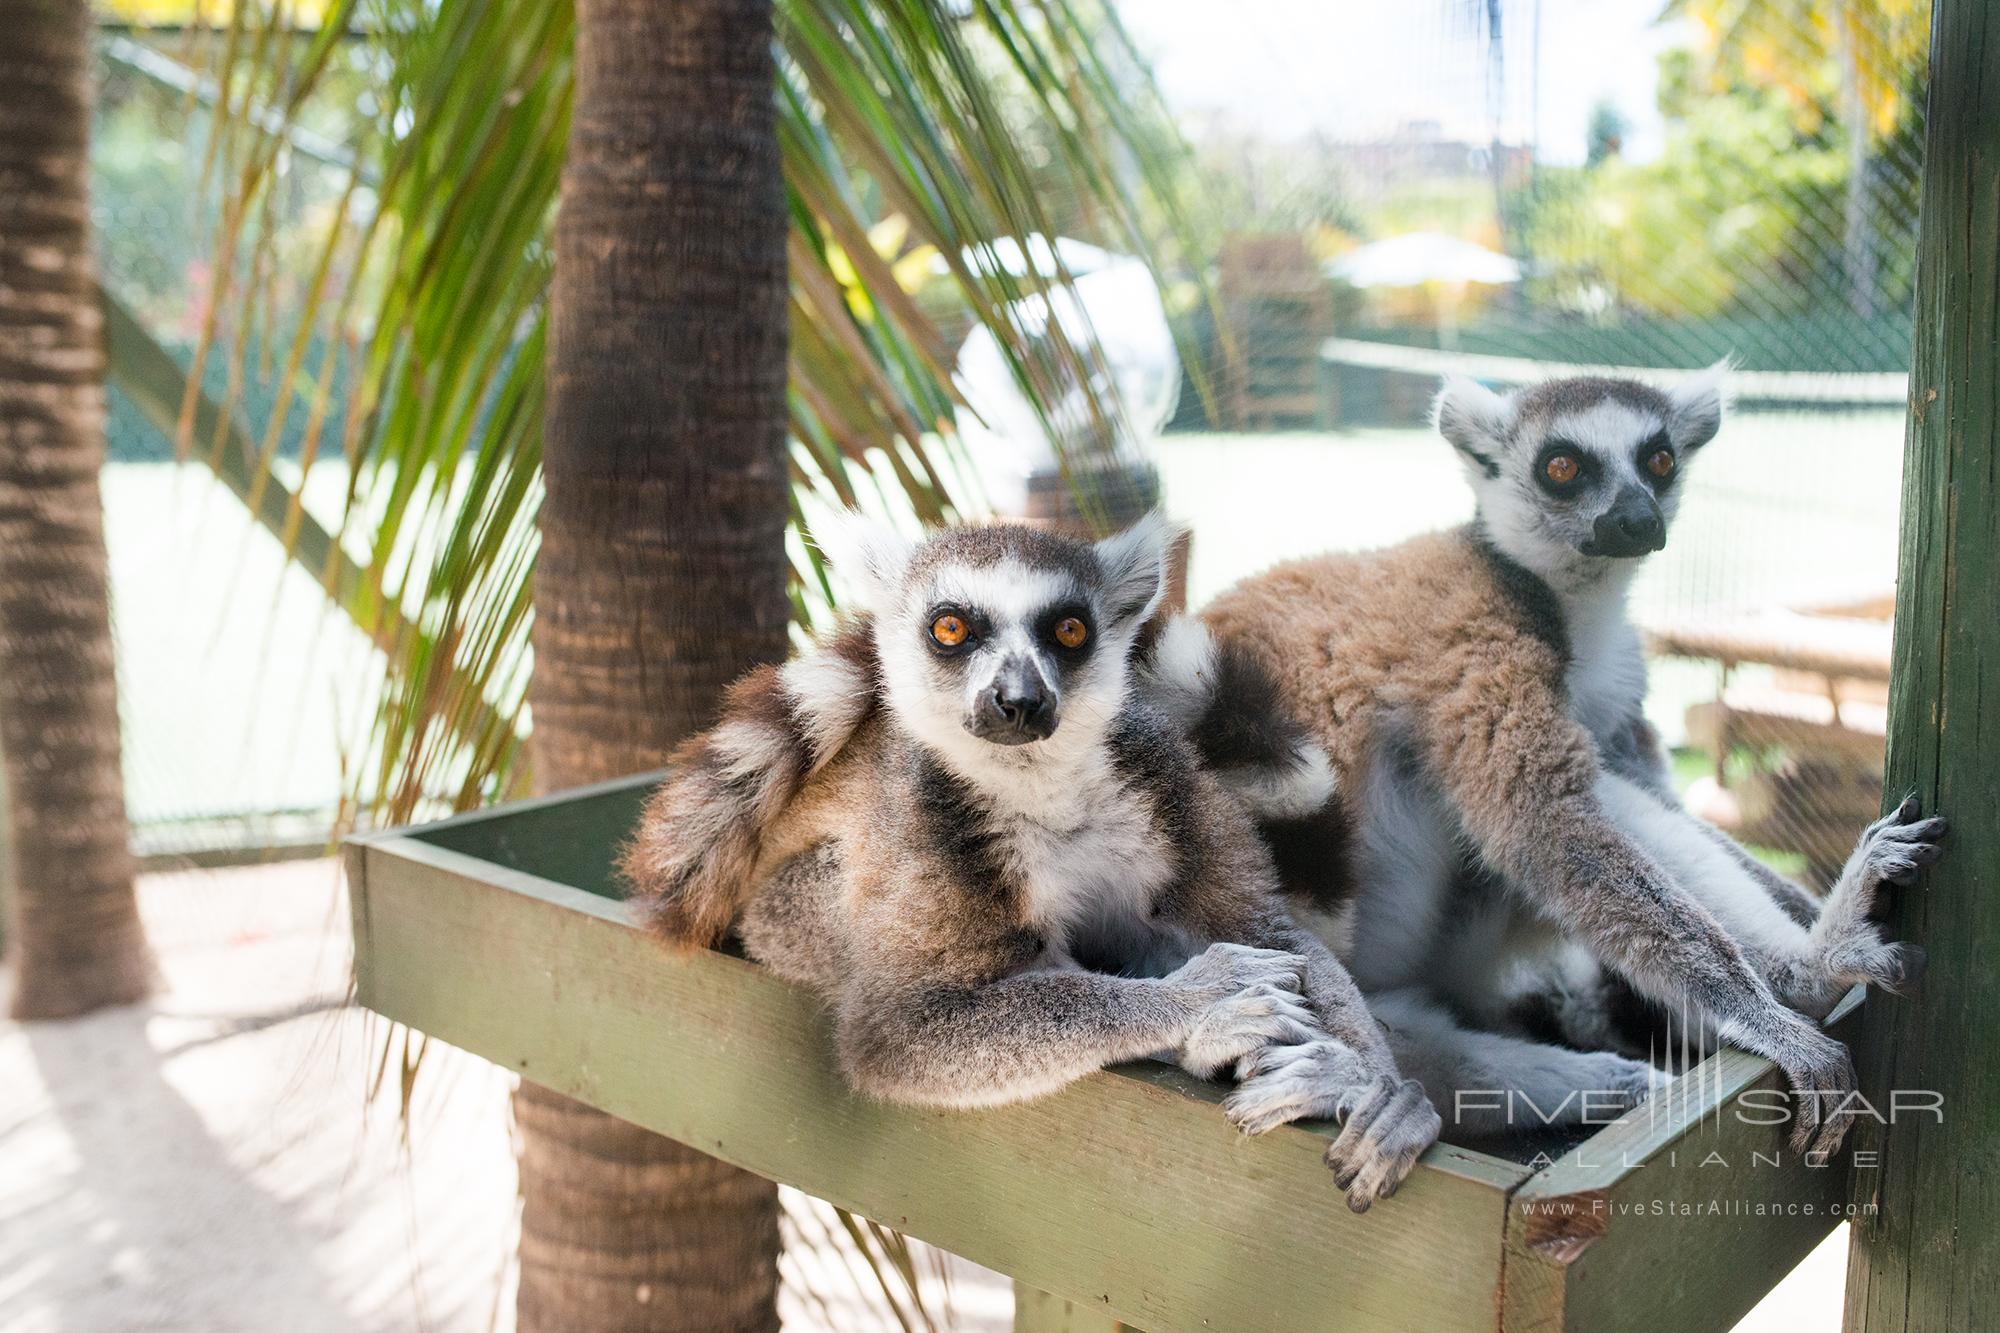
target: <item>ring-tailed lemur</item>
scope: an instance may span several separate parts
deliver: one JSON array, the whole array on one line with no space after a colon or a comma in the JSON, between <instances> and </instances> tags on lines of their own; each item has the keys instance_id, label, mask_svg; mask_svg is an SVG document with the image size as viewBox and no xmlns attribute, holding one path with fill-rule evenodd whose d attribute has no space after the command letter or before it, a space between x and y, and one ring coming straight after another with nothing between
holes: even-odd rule
<instances>
[{"instance_id":1,"label":"ring-tailed lemur","mask_svg":"<svg viewBox=\"0 0 2000 1333\"><path fill-rule=\"evenodd\" d=\"M1870 918L1883 884L1905 884L1940 855L1943 820L1919 818L1913 802L1869 827L1823 904L1768 870L1673 798L1657 738L1641 716L1646 670L1625 597L1643 556L1661 548L1678 504L1682 469L1721 426L1723 365L1666 392L1619 379L1560 379L1503 398L1468 380L1448 380L1437 402L1436 425L1461 455L1478 500L1474 523L1382 551L1294 561L1238 584L1203 613L1221 644L1259 660L1335 762L1342 855L1291 877L1287 887L1325 904L1352 893L1353 944L1343 957L1388 1026L1431 1038L1431 1064L1396 1046L1402 1065L1437 1092L1488 1087L1490 1046L1469 1025L1598 1048L1614 1045L1615 973L1657 1004L1706 1020L1714 1034L1777 1062L1796 1091L1795 1147L1830 1154L1847 1130L1854 1072L1847 1051L1812 1022L1857 982L1902 990L1921 973L1922 953L1884 940Z\"/></svg>"},{"instance_id":2,"label":"ring-tailed lemur","mask_svg":"<svg viewBox=\"0 0 2000 1333\"><path fill-rule=\"evenodd\" d=\"M1229 1119L1251 1133L1309 1115L1345 1120L1326 1157L1356 1211L1396 1189L1441 1122L1419 1086L1399 1076L1382 1032L1331 950L1286 914L1269 856L1244 808L1203 771L1183 736L1135 692L1131 664L1138 636L1162 595L1169 526L1155 518L1093 546L1016 525L950 530L915 545L855 523L824 545L860 595L861 623L779 669L763 668L734 687L719 725L685 746L623 860L648 923L679 945L713 945L735 924L751 956L830 998L842 1068L858 1090L889 1099L964 1108L1041 1095L1108 1063L1170 1050L1203 1077L1234 1065L1241 1082L1224 1103Z\"/></svg>"},{"instance_id":3,"label":"ring-tailed lemur","mask_svg":"<svg viewBox=\"0 0 2000 1333\"><path fill-rule=\"evenodd\" d=\"M1327 753L1292 716L1265 666L1238 646L1216 640L1197 620L1179 619L1168 626L1142 661L1143 688L1188 736L1207 766L1256 818L1297 918L1317 931L1344 962L1357 957L1356 908L1350 843L1353 830L1327 771ZM1588 953L1572 949L1559 973L1535 950L1525 950L1523 980L1545 992L1556 978L1571 987L1571 1022L1556 1045L1500 1030L1520 1026L1479 1014L1477 1027L1458 1020L1466 1007L1452 1002L1454 987L1435 993L1414 986L1363 994L1385 1027L1399 1067L1418 1080L1463 1137L1498 1137L1523 1129L1606 1123L1672 1082L1651 1064L1611 1049L1620 1033L1606 1020L1614 1006Z\"/></svg>"}]
</instances>

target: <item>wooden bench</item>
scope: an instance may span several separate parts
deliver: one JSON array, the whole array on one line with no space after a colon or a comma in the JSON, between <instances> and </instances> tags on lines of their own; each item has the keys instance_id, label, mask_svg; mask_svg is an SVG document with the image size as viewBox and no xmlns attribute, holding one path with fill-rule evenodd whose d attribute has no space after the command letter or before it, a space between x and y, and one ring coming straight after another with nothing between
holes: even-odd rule
<instances>
[{"instance_id":1,"label":"wooden bench","mask_svg":"<svg viewBox=\"0 0 2000 1333\"><path fill-rule=\"evenodd\" d=\"M1767 664L1828 679L1848 679L1888 683L1892 626L1888 618L1865 618L1824 609L1799 610L1777 608L1752 613L1646 626L1647 645L1656 654L1715 660L1729 667L1745 664Z\"/></svg>"},{"instance_id":2,"label":"wooden bench","mask_svg":"<svg viewBox=\"0 0 2000 1333\"><path fill-rule=\"evenodd\" d=\"M1715 700L1690 706L1686 716L1689 743L1714 756L1715 774L1706 791L1690 793L1690 804L1745 841L1804 855L1813 885L1829 884L1852 848L1856 832L1880 812L1893 597L1880 595L1833 605L1794 609L1785 608L1647 626L1646 643L1651 653L1716 661L1723 667L1723 686ZM1758 758L1752 772L1732 783L1725 782L1729 756L1746 752ZM1732 674L1745 664L1771 667L1768 680L1743 681Z\"/></svg>"},{"instance_id":3,"label":"wooden bench","mask_svg":"<svg viewBox=\"0 0 2000 1333\"><path fill-rule=\"evenodd\" d=\"M1033 1103L977 1112L895 1108L852 1095L831 1062L828 1020L815 998L745 959L716 951L673 957L633 926L615 892L611 862L656 774L349 841L347 849L359 1001L375 1011L624 1118L1015 1277L1018 1328L1189 1330L1597 1330L1629 1326L1637 1311L1652 1329L1710 1330L1731 1324L1833 1227L1848 1186L1844 1164L1812 1169L1783 1148L1779 1129L1733 1110L1738 1093L1778 1085L1770 1065L1733 1049L1712 1054L1652 1104L1538 1159L1440 1143L1395 1196L1362 1217L1350 1213L1320 1157L1333 1126L1303 1123L1250 1139L1229 1128L1216 1106L1224 1090L1157 1063L1118 1066Z\"/></svg>"}]
</instances>

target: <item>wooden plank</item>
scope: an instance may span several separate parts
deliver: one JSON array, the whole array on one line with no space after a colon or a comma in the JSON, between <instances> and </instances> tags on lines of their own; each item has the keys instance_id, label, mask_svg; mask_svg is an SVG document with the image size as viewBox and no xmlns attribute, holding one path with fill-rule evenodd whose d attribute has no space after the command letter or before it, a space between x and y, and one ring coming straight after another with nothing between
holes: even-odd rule
<instances>
[{"instance_id":1,"label":"wooden plank","mask_svg":"<svg viewBox=\"0 0 2000 1333\"><path fill-rule=\"evenodd\" d=\"M1016 1281L1014 1285L1015 1296L1014 1333L1118 1333L1130 1327L1109 1314L1071 1302Z\"/></svg>"},{"instance_id":2,"label":"wooden plank","mask_svg":"<svg viewBox=\"0 0 2000 1333\"><path fill-rule=\"evenodd\" d=\"M377 838L386 840L389 835L356 836L345 839L341 848L343 874L348 893L351 935L355 945L353 964L357 997L369 993L369 978L365 975L371 967L371 956L361 945L371 937L367 915L368 896L366 882L368 867L368 846ZM357 998L357 1003L366 1003Z\"/></svg>"},{"instance_id":3,"label":"wooden plank","mask_svg":"<svg viewBox=\"0 0 2000 1333\"><path fill-rule=\"evenodd\" d=\"M1856 1198L1880 1208L1857 1222L1850 1257L1846 1327L1851 1330L1941 1330L1987 1326L2000 1308L2000 1048L1987 1035L2000 1010L2000 821L2000 522L2000 174L2000 7L1987 0L1938 0L1934 6L1915 311L1915 346L1906 447L1886 785L1891 801L1910 791L1953 819L1947 856L1919 890L1901 895L1890 928L1928 948L1930 969L1913 998L1869 1006L1859 1050L1863 1089L1876 1099L1919 1089L1942 1097L1942 1118L1914 1112L1871 1130L1863 1145L1881 1153L1882 1170L1856 1179Z\"/></svg>"},{"instance_id":4,"label":"wooden plank","mask_svg":"<svg viewBox=\"0 0 2000 1333\"><path fill-rule=\"evenodd\" d=\"M643 802L665 775L660 771L590 785L468 813L425 826L415 835L425 843L607 897L623 898L626 888L614 872L617 854L637 824Z\"/></svg>"},{"instance_id":5,"label":"wooden plank","mask_svg":"<svg viewBox=\"0 0 2000 1333\"><path fill-rule=\"evenodd\" d=\"M1434 381L1443 375L1461 374L1495 385L1525 385L1559 377L1588 376L1638 378L1666 388L1694 373L1685 369L1563 362L1435 349L1333 336L1320 344L1320 358L1331 363L1404 373ZM1897 404L1906 397L1906 377L1898 372L1869 373L1765 372L1737 370L1729 378L1736 400L1857 404Z\"/></svg>"},{"instance_id":6,"label":"wooden plank","mask_svg":"<svg viewBox=\"0 0 2000 1333\"><path fill-rule=\"evenodd\" d=\"M1754 748L1777 747L1810 755L1830 751L1844 758L1872 764L1881 759L1884 731L1880 723L1881 709L1865 704L1844 705L1839 720L1834 720L1830 701L1805 697L1758 696L1731 689L1722 699L1691 705L1685 714L1690 743L1713 754L1741 745Z\"/></svg>"},{"instance_id":7,"label":"wooden plank","mask_svg":"<svg viewBox=\"0 0 2000 1333\"><path fill-rule=\"evenodd\" d=\"M1847 1206L1848 1157L1815 1168L1790 1151L1772 1108L1781 1105L1782 1075L1766 1060L1726 1047L1699 1064L1654 1102L1633 1111L1523 1184L1511 1199L1503 1283L1503 1330L1594 1330L1629 1327L1640 1310L1648 1327L1699 1330L1727 1328L1739 1319L1841 1221ZM1836 1009L1835 1035L1852 1036L1858 991Z\"/></svg>"},{"instance_id":8,"label":"wooden plank","mask_svg":"<svg viewBox=\"0 0 2000 1333\"><path fill-rule=\"evenodd\" d=\"M715 953L670 957L628 923L618 902L408 837L375 836L352 850L359 1002L606 1110L1015 1276L1037 1289L1154 1332L1199 1328L1492 1329L1507 1191L1528 1177L1526 1169L1453 1146L1435 1147L1397 1196L1360 1218L1349 1212L1320 1159L1330 1126L1287 1127L1253 1140L1235 1133L1216 1111L1219 1090L1163 1065L1121 1066L1030 1104L970 1113L871 1104L847 1092L830 1057L827 1019L816 1000L749 962ZM490 821L455 821L447 838Z\"/></svg>"},{"instance_id":9,"label":"wooden plank","mask_svg":"<svg viewBox=\"0 0 2000 1333\"><path fill-rule=\"evenodd\" d=\"M1770 611L1691 622L1663 622L1644 626L1645 643L1651 654L1718 660L1727 664L1754 663L1775 665L1826 676L1886 682L1890 675L1891 631L1888 622L1805 614L1787 610Z\"/></svg>"}]
</instances>

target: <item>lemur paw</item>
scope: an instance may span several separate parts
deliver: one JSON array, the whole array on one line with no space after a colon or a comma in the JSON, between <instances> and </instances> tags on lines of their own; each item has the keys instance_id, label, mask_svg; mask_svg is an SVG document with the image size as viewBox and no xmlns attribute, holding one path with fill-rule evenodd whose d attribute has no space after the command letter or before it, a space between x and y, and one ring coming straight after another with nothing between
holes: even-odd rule
<instances>
[{"instance_id":1,"label":"lemur paw","mask_svg":"<svg viewBox=\"0 0 2000 1333\"><path fill-rule=\"evenodd\" d=\"M1297 1044L1265 1046L1237 1062L1236 1075L1241 1085L1224 1100L1224 1115L1245 1134L1259 1134L1301 1118L1335 1118L1354 1107L1371 1090L1377 1071L1349 1046L1329 1037Z\"/></svg>"},{"instance_id":2,"label":"lemur paw","mask_svg":"<svg viewBox=\"0 0 2000 1333\"><path fill-rule=\"evenodd\" d=\"M1437 1137L1443 1122L1418 1083L1378 1072L1355 1051L1335 1039L1325 1037L1302 1044L1270 1047L1245 1059L1237 1068L1243 1083L1225 1102L1225 1115L1243 1132L1257 1134L1300 1118L1337 1118L1343 1121L1342 1132L1326 1150L1325 1159L1354 1212L1364 1212L1377 1199L1392 1195L1423 1152Z\"/></svg>"},{"instance_id":3,"label":"lemur paw","mask_svg":"<svg viewBox=\"0 0 2000 1333\"><path fill-rule=\"evenodd\" d=\"M1270 1046L1310 1041L1318 1031L1316 1021L1302 996L1290 987L1261 982L1209 1004L1197 1019L1179 1055L1182 1067L1202 1078L1211 1078L1224 1068Z\"/></svg>"},{"instance_id":4,"label":"lemur paw","mask_svg":"<svg viewBox=\"0 0 2000 1333\"><path fill-rule=\"evenodd\" d=\"M1301 955L1231 943L1214 943L1185 963L1167 978L1170 983L1192 993L1200 1002L1212 1002L1261 984L1294 993L1300 990L1308 963Z\"/></svg>"},{"instance_id":5,"label":"lemur paw","mask_svg":"<svg viewBox=\"0 0 2000 1333\"><path fill-rule=\"evenodd\" d=\"M1922 868L1934 864L1944 855L1941 840L1948 829L1946 821L1941 815L1920 820L1920 807L1916 797L1907 798L1896 810L1865 828L1853 857L1859 862L1859 880L1873 907L1875 891L1884 883L1905 887L1914 884Z\"/></svg>"},{"instance_id":6,"label":"lemur paw","mask_svg":"<svg viewBox=\"0 0 2000 1333\"><path fill-rule=\"evenodd\" d=\"M1436 1140L1441 1128L1441 1117L1416 1081L1379 1074L1356 1107L1348 1113L1341 1133L1325 1152L1325 1161L1335 1174L1336 1184L1347 1192L1349 1209L1358 1213L1367 1211L1375 1200L1391 1196L1413 1168L1420 1154Z\"/></svg>"},{"instance_id":7,"label":"lemur paw","mask_svg":"<svg viewBox=\"0 0 2000 1333\"><path fill-rule=\"evenodd\" d=\"M1801 1034L1789 1050L1781 1051L1776 1060L1790 1084L1794 1102L1794 1119L1790 1144L1795 1151L1827 1160L1837 1151L1854 1119L1855 1071L1850 1053L1844 1045L1824 1035L1817 1028L1801 1025Z\"/></svg>"},{"instance_id":8,"label":"lemur paw","mask_svg":"<svg viewBox=\"0 0 2000 1333\"><path fill-rule=\"evenodd\" d=\"M1890 902L1883 885L1912 885L1923 868L1940 860L1946 824L1942 817L1923 818L1914 797L1866 828L1813 928L1815 955L1807 980L1807 1011L1824 1010L1843 990L1856 984L1872 985L1895 994L1911 990L1924 972L1925 955L1919 947L1885 941L1878 923Z\"/></svg>"},{"instance_id":9,"label":"lemur paw","mask_svg":"<svg viewBox=\"0 0 2000 1333\"><path fill-rule=\"evenodd\" d=\"M1927 969L1928 953L1920 946L1907 943L1884 943L1872 929L1834 949L1827 958L1827 970L1843 987L1858 984L1870 985L1892 994L1902 995L1914 990Z\"/></svg>"}]
</instances>

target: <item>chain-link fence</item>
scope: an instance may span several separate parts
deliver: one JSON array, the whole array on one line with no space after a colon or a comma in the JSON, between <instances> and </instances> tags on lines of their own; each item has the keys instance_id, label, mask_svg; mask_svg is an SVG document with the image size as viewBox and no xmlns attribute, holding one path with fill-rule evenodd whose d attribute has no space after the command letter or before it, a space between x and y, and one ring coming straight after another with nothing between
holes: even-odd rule
<instances>
[{"instance_id":1,"label":"chain-link fence","mask_svg":"<svg viewBox=\"0 0 2000 1333\"><path fill-rule=\"evenodd\" d=\"M272 409L312 258L303 244L272 248L284 260L252 275L238 296L246 316L233 328L208 324L222 185L210 140L216 91L201 74L201 44L217 35L104 26L99 33L93 156L93 212L102 282L114 307L105 491L124 730L128 801L138 851L154 864L189 859L210 863L325 848L344 783L343 752L360 729L372 665L367 646L328 602L311 574L204 465L175 466L183 376L206 332L221 339L205 359L202 392L234 436L192 430L184 446L189 457L243 463L244 451L272 453L276 478L306 496L323 522L337 515L342 501L339 461L318 464L310 485L301 485L306 412L294 411L271 432ZM283 231L338 202L348 167L334 138L295 134L285 165L285 188L267 212L243 223ZM344 425L339 394L316 430L336 461ZM160 358L135 357L116 329L130 326Z\"/></svg>"},{"instance_id":2,"label":"chain-link fence","mask_svg":"<svg viewBox=\"0 0 2000 1333\"><path fill-rule=\"evenodd\" d=\"M1205 341L1219 393L1205 405L1189 395L1167 449L1168 497L1197 512L1196 599L1271 559L1334 545L1372 545L1469 514L1470 500L1424 415L1446 369L1504 387L1548 375L1609 368L1661 381L1729 355L1736 363L1737 413L1693 468L1676 533L1636 586L1633 605L1657 652L1651 713L1674 745L1691 802L1800 873L1829 874L1878 805L1923 122L1928 4L1880 0L1674 0L1663 6L1489 0L1441 7L1401 23L1329 19L1283 3L1244 11L1247 76L1233 85L1213 75L1231 47L1220 41L1208 61L1210 99L1194 122L1198 154L1234 213L1219 253L1222 336ZM1169 97L1175 97L1176 21L1164 12L1155 25ZM1229 466L1212 461L1213 433L1306 432L1261 442L1234 435ZM1257 127L1298 107L1288 153ZM1373 101L1400 120L1358 133Z\"/></svg>"},{"instance_id":3,"label":"chain-link fence","mask_svg":"<svg viewBox=\"0 0 2000 1333\"><path fill-rule=\"evenodd\" d=\"M1877 798L1921 144L1927 4L1896 0L1446 1L1386 17L1288 0L1243 7L1222 31L1210 7L1152 0L1124 10L1191 142L1190 191L1212 205L1211 304L1180 301L1188 345L1208 349L1159 460L1167 502L1195 522L1193 600L1286 554L1386 542L1469 513L1469 496L1423 415L1442 368L1503 385L1572 367L1619 367L1664 378L1728 354L1740 365L1738 414L1693 470L1678 532L1638 585L1634 606L1659 651L1652 707L1700 807L1800 868L1825 866ZM108 493L126 698L131 801L142 843L157 848L316 837L346 785L342 755L364 731L369 649L235 499L195 471L168 467L174 444L142 405L114 387ZM218 220L202 85L178 34L102 32L95 206L107 289L184 365L203 335ZM204 369L206 394L332 523L343 497L338 460L297 475L305 412L269 429L287 338L314 256L281 243L236 297L246 315ZM241 224L310 234L314 212L337 207L348 178L337 106L294 142L270 210ZM338 459L342 428L336 391L320 457ZM1237 85L1215 77L1238 47L1250 71ZM1290 122L1270 109L1296 102L1321 113Z\"/></svg>"}]
</instances>

